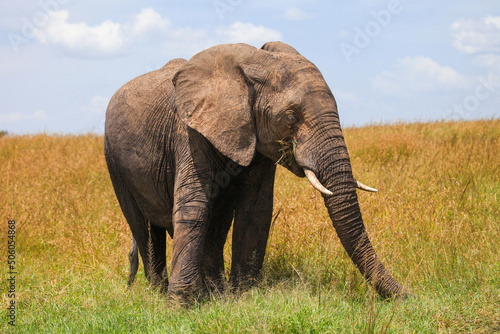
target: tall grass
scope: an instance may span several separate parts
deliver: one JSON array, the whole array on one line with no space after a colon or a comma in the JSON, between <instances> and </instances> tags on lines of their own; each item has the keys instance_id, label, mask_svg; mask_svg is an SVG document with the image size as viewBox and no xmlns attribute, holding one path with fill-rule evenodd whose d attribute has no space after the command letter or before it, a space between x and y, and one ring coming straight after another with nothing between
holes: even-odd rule
<instances>
[{"instance_id":1,"label":"tall grass","mask_svg":"<svg viewBox=\"0 0 500 334\"><path fill-rule=\"evenodd\" d=\"M274 220L269 241L262 281L259 286L241 294L224 294L188 310L171 305L161 293L147 286L142 265L133 288L127 288L128 252L131 241L130 233L117 202L106 170L102 149L102 136L2 136L0 141L0 253L6 264L7 241L7 221L14 218L17 223L17 332L46 332L243 333L404 333L467 332L488 333L500 331L500 154L499 150L500 120L470 122L407 124L344 129L355 178L380 190L377 194L359 193L360 205L370 238L378 254L397 279L417 296L403 303L382 301L371 290L345 253L332 227L321 197L308 183L279 167L275 186ZM3 310L8 304L6 279L1 280ZM226 264L230 266L230 239L226 246ZM0 328L8 330L6 317L1 317ZM7 265L0 265L2 278L7 276Z\"/></svg>"}]
</instances>

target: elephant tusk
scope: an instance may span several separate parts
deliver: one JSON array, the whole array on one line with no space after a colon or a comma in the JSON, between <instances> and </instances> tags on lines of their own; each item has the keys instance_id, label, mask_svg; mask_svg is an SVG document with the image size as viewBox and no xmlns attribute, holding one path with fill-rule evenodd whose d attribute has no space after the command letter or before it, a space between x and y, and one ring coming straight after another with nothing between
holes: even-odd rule
<instances>
[{"instance_id":1,"label":"elephant tusk","mask_svg":"<svg viewBox=\"0 0 500 334\"><path fill-rule=\"evenodd\" d=\"M322 194L327 195L333 195L333 193L324 187L320 182L314 173L314 172L308 169L304 169L304 172L308 180L314 188L321 192Z\"/></svg>"},{"instance_id":2,"label":"elephant tusk","mask_svg":"<svg viewBox=\"0 0 500 334\"><path fill-rule=\"evenodd\" d=\"M374 188L372 188L356 180L355 179L356 183L356 187L362 190L369 192L378 192L378 190Z\"/></svg>"}]
</instances>

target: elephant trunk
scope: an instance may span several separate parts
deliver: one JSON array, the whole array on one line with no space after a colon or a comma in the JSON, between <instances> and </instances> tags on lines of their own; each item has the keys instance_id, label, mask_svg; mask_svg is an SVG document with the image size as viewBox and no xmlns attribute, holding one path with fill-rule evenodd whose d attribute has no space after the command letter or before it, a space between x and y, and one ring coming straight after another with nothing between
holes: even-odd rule
<instances>
[{"instance_id":1,"label":"elephant trunk","mask_svg":"<svg viewBox=\"0 0 500 334\"><path fill-rule=\"evenodd\" d=\"M360 210L356 192L356 182L352 175L351 165L343 138L338 137L332 145L326 145L322 147L329 147L329 151L320 157L317 166L327 166L317 171L319 182L332 192L332 196L323 193L324 200L334 227L342 244L355 265L381 296L385 298L394 297L407 297L408 295L403 288L389 273L379 259L369 239L365 228Z\"/></svg>"},{"instance_id":2,"label":"elephant trunk","mask_svg":"<svg viewBox=\"0 0 500 334\"><path fill-rule=\"evenodd\" d=\"M325 197L325 203L331 219L342 244L353 262L364 276L373 286L380 295L385 298L392 297L401 294L404 289L388 272L378 257L367 235L363 222L356 197L355 191L351 192L344 192L342 201L335 199L335 194L329 197Z\"/></svg>"}]
</instances>

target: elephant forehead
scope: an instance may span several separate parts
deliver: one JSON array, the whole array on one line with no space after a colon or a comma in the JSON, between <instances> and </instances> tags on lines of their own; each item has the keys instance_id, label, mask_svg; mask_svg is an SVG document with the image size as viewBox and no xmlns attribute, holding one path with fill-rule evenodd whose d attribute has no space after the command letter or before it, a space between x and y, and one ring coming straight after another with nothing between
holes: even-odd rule
<instances>
[{"instance_id":1,"label":"elephant forehead","mask_svg":"<svg viewBox=\"0 0 500 334\"><path fill-rule=\"evenodd\" d=\"M312 89L316 87L325 85L326 83L323 78L320 71L311 63L296 68L294 72L294 81L298 84L300 84Z\"/></svg>"},{"instance_id":2,"label":"elephant forehead","mask_svg":"<svg viewBox=\"0 0 500 334\"><path fill-rule=\"evenodd\" d=\"M313 65L309 63L304 66L292 69L294 70L289 77L286 83L284 88L289 88L293 92L297 93L301 92L301 95L305 95L317 90L328 90L326 83L318 69Z\"/></svg>"},{"instance_id":3,"label":"elephant forehead","mask_svg":"<svg viewBox=\"0 0 500 334\"><path fill-rule=\"evenodd\" d=\"M287 83L276 89L278 100L284 103L295 104L303 107L311 103L320 104L331 104L333 96L328 86L321 76L317 76L315 72L310 72L309 76L304 73L299 74Z\"/></svg>"}]
</instances>

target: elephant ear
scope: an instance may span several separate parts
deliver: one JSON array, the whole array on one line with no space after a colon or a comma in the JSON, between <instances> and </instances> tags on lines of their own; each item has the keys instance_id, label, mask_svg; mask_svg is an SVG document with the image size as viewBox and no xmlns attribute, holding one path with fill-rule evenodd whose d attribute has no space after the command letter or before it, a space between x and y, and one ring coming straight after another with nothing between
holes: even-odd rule
<instances>
[{"instance_id":1,"label":"elephant ear","mask_svg":"<svg viewBox=\"0 0 500 334\"><path fill-rule=\"evenodd\" d=\"M271 41L273 42L268 42L264 44L261 48L263 50L271 52L277 52L295 54L300 55L300 54L296 49L289 45L285 43L278 41Z\"/></svg>"},{"instance_id":2,"label":"elephant ear","mask_svg":"<svg viewBox=\"0 0 500 334\"><path fill-rule=\"evenodd\" d=\"M253 158L256 146L256 134L252 111L251 84L252 79L245 73L245 67L252 67L252 54L259 50L245 44L227 44L213 47L199 53L194 56L180 68L172 80L175 88L175 101L178 115L188 126L202 134L208 140L223 154L242 166L248 166Z\"/></svg>"}]
</instances>

